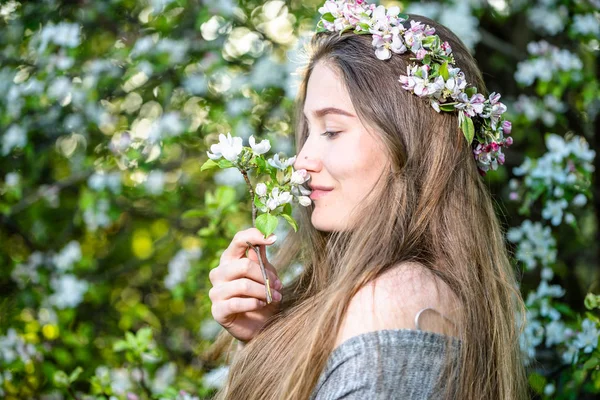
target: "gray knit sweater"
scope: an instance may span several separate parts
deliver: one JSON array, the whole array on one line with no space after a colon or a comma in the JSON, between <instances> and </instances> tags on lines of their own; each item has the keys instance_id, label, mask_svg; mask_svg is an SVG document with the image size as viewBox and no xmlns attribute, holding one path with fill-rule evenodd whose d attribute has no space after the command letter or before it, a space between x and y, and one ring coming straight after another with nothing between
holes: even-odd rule
<instances>
[{"instance_id":1,"label":"gray knit sweater","mask_svg":"<svg viewBox=\"0 0 600 400\"><path fill-rule=\"evenodd\" d=\"M445 356L451 356L454 363L456 363L460 341L454 337L447 342L448 337L437 333L419 330L395 329L369 332L355 336L342 343L332 352L309 400L331 400L346 399L350 400L381 399L400 399L407 400L444 398L447 386L444 371Z\"/></svg>"}]
</instances>

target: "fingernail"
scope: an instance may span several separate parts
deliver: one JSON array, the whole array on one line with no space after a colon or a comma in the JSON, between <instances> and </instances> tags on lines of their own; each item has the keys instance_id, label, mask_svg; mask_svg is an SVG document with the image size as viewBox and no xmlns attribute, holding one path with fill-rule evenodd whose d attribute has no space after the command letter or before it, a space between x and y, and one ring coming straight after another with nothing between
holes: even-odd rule
<instances>
[{"instance_id":1,"label":"fingernail","mask_svg":"<svg viewBox=\"0 0 600 400\"><path fill-rule=\"evenodd\" d=\"M273 296L276 301L280 301L282 297L282 296L279 292L275 291L273 292Z\"/></svg>"},{"instance_id":2,"label":"fingernail","mask_svg":"<svg viewBox=\"0 0 600 400\"><path fill-rule=\"evenodd\" d=\"M270 243L274 243L276 241L277 237L276 235L273 235L271 236L266 240Z\"/></svg>"},{"instance_id":3,"label":"fingernail","mask_svg":"<svg viewBox=\"0 0 600 400\"><path fill-rule=\"evenodd\" d=\"M276 279L275 282L275 288L278 290L282 288L282 282L278 279Z\"/></svg>"}]
</instances>

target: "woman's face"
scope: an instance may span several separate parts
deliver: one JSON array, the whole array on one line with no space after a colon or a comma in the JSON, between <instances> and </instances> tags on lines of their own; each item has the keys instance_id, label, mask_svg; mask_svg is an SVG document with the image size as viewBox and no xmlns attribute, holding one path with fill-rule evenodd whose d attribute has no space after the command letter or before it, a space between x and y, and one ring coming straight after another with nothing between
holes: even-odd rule
<instances>
[{"instance_id":1,"label":"woman's face","mask_svg":"<svg viewBox=\"0 0 600 400\"><path fill-rule=\"evenodd\" d=\"M300 152L294 165L295 169L306 169L311 176L308 184L313 191L311 197L315 205L311 220L314 227L322 231L340 231L349 228L349 215L373 189L376 182L386 168L388 161L381 142L377 140L375 134L361 123L356 113L351 100L342 80L332 68L319 61L315 66L308 81L304 112L308 125L309 135Z\"/></svg>"}]
</instances>

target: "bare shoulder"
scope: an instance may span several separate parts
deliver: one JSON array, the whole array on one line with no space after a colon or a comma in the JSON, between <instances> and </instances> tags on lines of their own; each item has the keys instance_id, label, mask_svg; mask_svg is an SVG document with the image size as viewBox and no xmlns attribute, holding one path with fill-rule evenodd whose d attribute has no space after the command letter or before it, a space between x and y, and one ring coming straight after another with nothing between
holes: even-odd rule
<instances>
[{"instance_id":1,"label":"bare shoulder","mask_svg":"<svg viewBox=\"0 0 600 400\"><path fill-rule=\"evenodd\" d=\"M457 299L450 289L443 281L421 265L413 263L403 263L394 267L358 291L352 298L337 337L335 347L352 337L367 332L388 329L416 329L415 318L420 311L430 307L419 316L419 329L457 336L457 327L442 316L458 322L460 309Z\"/></svg>"}]
</instances>

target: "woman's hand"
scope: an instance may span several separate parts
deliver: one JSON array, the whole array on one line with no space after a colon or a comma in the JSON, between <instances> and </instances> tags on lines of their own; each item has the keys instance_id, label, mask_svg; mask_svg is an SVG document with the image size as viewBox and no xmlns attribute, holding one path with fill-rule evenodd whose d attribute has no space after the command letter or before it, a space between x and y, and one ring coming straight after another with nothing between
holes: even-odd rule
<instances>
[{"instance_id":1,"label":"woman's hand","mask_svg":"<svg viewBox=\"0 0 600 400\"><path fill-rule=\"evenodd\" d=\"M267 260L264 245L269 245L275 242L275 236L264 239L262 234L257 228L251 228L237 233L228 247L222 254L219 266L210 271L209 278L213 286L209 291L209 297L212 303L211 311L214 319L221 325L233 336L244 343L250 341L264 325L268 318L275 314L280 306L282 285L279 280L275 269ZM246 258L247 242L260 246L261 255L271 286L273 301L270 305L266 305L266 288L256 253L251 248Z\"/></svg>"}]
</instances>

